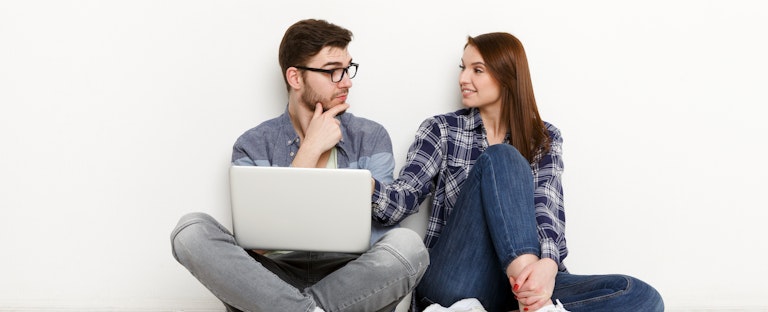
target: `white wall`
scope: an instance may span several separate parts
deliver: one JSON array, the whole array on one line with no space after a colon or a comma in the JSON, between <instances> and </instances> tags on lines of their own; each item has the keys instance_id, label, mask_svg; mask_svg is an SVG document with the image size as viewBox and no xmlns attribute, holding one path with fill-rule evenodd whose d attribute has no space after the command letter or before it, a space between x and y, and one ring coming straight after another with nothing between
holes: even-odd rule
<instances>
[{"instance_id":1,"label":"white wall","mask_svg":"<svg viewBox=\"0 0 768 312\"><path fill-rule=\"evenodd\" d=\"M282 111L286 101L276 55L282 32L301 18L323 18L353 30L355 38L349 49L361 67L349 100L353 113L375 119L390 129L399 165L419 122L428 116L458 108L457 68L466 36L502 30L517 35L526 44L539 105L545 119L561 127L565 140L565 183L570 255L565 262L574 273L627 273L648 281L661 291L670 310L694 310L709 307L767 310L766 230L765 175L766 93L768 12L761 1L467 1L425 3L417 1L356 2L332 1L9 1L0 0L0 289L0 310L95 310L156 311L162 310L217 311L222 306L170 256L169 234L179 216L189 211L205 211L224 221L228 219L226 173L233 141L245 130Z\"/></svg>"}]
</instances>

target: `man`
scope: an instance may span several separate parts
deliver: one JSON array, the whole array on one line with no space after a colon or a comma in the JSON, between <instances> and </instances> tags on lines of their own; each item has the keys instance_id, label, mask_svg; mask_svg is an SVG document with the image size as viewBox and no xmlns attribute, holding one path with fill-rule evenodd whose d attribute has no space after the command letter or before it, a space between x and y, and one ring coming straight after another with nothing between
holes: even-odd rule
<instances>
[{"instance_id":1,"label":"man","mask_svg":"<svg viewBox=\"0 0 768 312\"><path fill-rule=\"evenodd\" d=\"M391 311L418 283L429 262L428 254L419 236L411 230L398 228L387 231L363 254L292 252L275 255L241 248L237 246L231 233L210 216L203 213L194 213L183 216L171 236L174 257L232 311ZM288 106L283 114L245 132L234 144L232 163L238 165L355 168L369 170L378 181L392 181L394 165L390 138L382 125L344 112L349 106L346 99L358 66L352 62L347 46L353 36L350 31L322 20L302 20L293 25L286 31L279 49L279 60L288 92Z\"/></svg>"}]
</instances>

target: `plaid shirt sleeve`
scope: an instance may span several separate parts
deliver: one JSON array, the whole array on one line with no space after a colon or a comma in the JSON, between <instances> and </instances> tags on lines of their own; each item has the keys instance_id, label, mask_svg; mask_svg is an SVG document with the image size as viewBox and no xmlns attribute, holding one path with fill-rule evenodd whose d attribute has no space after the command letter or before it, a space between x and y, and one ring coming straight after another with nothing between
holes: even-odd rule
<instances>
[{"instance_id":1,"label":"plaid shirt sleeve","mask_svg":"<svg viewBox=\"0 0 768 312\"><path fill-rule=\"evenodd\" d=\"M568 253L565 236L565 218L563 192L561 178L563 172L562 149L562 138L559 130L553 125L546 123L546 127L549 132L551 141L549 152L541 156L539 160L532 165L535 183L534 196L535 209L538 226L538 234L541 245L541 258L552 258L559 266L561 271L566 270L562 262Z\"/></svg>"},{"instance_id":2,"label":"plaid shirt sleeve","mask_svg":"<svg viewBox=\"0 0 768 312\"><path fill-rule=\"evenodd\" d=\"M419 205L430 192L434 186L433 179L438 173L442 154L441 143L442 139L440 125L431 118L422 123L417 131L415 139L408 151L405 164L400 173L399 177L392 184L383 184L376 180L373 197L374 217L380 222L385 225L397 224L409 215L418 211Z\"/></svg>"}]
</instances>

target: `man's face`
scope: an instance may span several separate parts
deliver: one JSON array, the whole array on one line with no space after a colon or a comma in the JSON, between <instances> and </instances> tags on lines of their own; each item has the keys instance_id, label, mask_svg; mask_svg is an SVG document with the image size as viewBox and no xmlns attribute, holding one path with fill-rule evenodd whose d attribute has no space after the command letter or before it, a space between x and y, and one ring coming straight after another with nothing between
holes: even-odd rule
<instances>
[{"instance_id":1,"label":"man's face","mask_svg":"<svg viewBox=\"0 0 768 312\"><path fill-rule=\"evenodd\" d=\"M347 98L348 92L352 85L351 79L345 74L342 80L336 83L332 82L330 74L321 72L307 71L303 71L302 76L305 82L301 97L303 104L308 106L310 110L314 110L317 102L321 103L325 111L337 105L345 103ZM347 67L351 64L352 58L346 48L325 47L304 66L309 67L323 69L334 69Z\"/></svg>"}]
</instances>

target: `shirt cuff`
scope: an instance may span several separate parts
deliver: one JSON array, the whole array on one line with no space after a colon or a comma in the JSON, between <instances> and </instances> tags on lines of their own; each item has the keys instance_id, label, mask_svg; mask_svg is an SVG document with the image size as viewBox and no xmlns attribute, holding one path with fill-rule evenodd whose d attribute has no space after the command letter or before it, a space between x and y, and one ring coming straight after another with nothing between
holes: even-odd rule
<instances>
[{"instance_id":1,"label":"shirt cuff","mask_svg":"<svg viewBox=\"0 0 768 312\"><path fill-rule=\"evenodd\" d=\"M384 215L384 210L380 202L385 202L382 200L383 186L378 180L374 179L374 191L371 198L372 212L374 218L383 223L382 220L383 220L382 216Z\"/></svg>"},{"instance_id":2,"label":"shirt cuff","mask_svg":"<svg viewBox=\"0 0 768 312\"><path fill-rule=\"evenodd\" d=\"M540 241L541 247L541 258L549 258L553 260L560 266L560 258L559 249L554 241L550 238L546 238Z\"/></svg>"}]
</instances>

